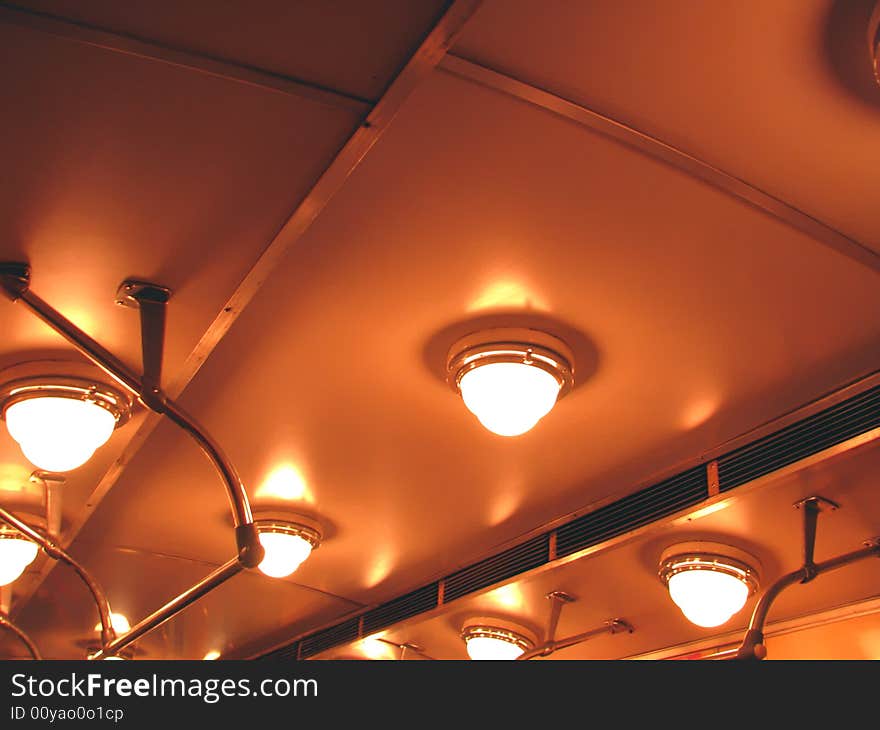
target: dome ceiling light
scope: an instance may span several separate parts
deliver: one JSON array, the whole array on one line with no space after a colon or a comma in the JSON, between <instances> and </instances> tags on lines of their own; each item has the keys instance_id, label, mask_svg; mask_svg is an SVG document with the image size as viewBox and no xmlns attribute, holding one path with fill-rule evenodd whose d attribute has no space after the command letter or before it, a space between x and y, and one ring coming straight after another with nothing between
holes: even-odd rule
<instances>
[{"instance_id":1,"label":"dome ceiling light","mask_svg":"<svg viewBox=\"0 0 880 730\"><path fill-rule=\"evenodd\" d=\"M577 645L603 635L630 634L635 630L629 622L621 618L607 619L602 625L575 635L558 637L557 630L562 611L565 606L576 601L575 597L563 591L552 591L545 596L550 602L550 613L547 627L543 632L544 639L540 643L535 634L522 626L497 618L480 617L469 620L462 629L461 638L465 641L470 658L476 660L527 660L546 657L557 651Z\"/></svg>"},{"instance_id":2,"label":"dome ceiling light","mask_svg":"<svg viewBox=\"0 0 880 730\"><path fill-rule=\"evenodd\" d=\"M558 339L542 331L518 328L500 328L472 334L457 341L450 350L447 362L447 380L484 427L496 434L508 437L518 436L532 429L574 385L573 356L569 348Z\"/></svg>"},{"instance_id":3,"label":"dome ceiling light","mask_svg":"<svg viewBox=\"0 0 880 730\"><path fill-rule=\"evenodd\" d=\"M464 626L461 633L461 638L465 643L469 657L473 660L515 660L534 647L536 642L529 632L523 628L497 619L481 618L473 620Z\"/></svg>"},{"instance_id":4,"label":"dome ceiling light","mask_svg":"<svg viewBox=\"0 0 880 730\"><path fill-rule=\"evenodd\" d=\"M18 579L29 565L35 560L40 547L34 542L28 539L16 530L0 524L0 586L8 585Z\"/></svg>"},{"instance_id":5,"label":"dome ceiling light","mask_svg":"<svg viewBox=\"0 0 880 730\"><path fill-rule=\"evenodd\" d=\"M741 610L750 596L758 590L758 559L738 549L714 542L692 542L673 546L664 551L660 562L659 577L667 587L671 598L688 620L698 626L708 628L720 626Z\"/></svg>"},{"instance_id":6,"label":"dome ceiling light","mask_svg":"<svg viewBox=\"0 0 880 730\"><path fill-rule=\"evenodd\" d=\"M171 291L159 285L135 280L124 280L116 292L116 304L140 310L142 370L138 373L31 290L31 267L23 261L0 262L0 294L32 313L124 388L138 403L165 417L188 434L211 461L224 485L232 514L236 554L181 594L165 603L119 637L113 628L106 596L91 574L54 541L0 506L0 519L43 548L47 555L70 566L88 587L98 609L102 627L100 649L89 658L100 659L109 656L123 656L125 648L246 569L256 568L266 555L251 509L248 493L236 469L219 446L192 417L162 391L161 369L163 364L166 311ZM84 383L75 378L62 381L40 377L25 382L7 373L9 380L5 389L0 389L0 414L5 418L11 434L46 473L83 463L128 415L130 401L116 390L90 380ZM49 447L35 424L43 424L48 411L54 424L48 429L55 440L51 463L47 463ZM76 455L68 453L64 438L76 443ZM51 398L62 403L41 404ZM64 408L63 413L53 411L49 408ZM56 429L54 420L65 423ZM40 370L28 375L45 375ZM63 461L55 452L64 453Z\"/></svg>"},{"instance_id":7,"label":"dome ceiling light","mask_svg":"<svg viewBox=\"0 0 880 730\"><path fill-rule=\"evenodd\" d=\"M279 519L259 519L254 522L257 526L260 541L265 551L265 555L257 567L267 576L275 578L282 578L290 575L297 570L300 566L320 544L321 534L319 530L303 523Z\"/></svg>"},{"instance_id":8,"label":"dome ceiling light","mask_svg":"<svg viewBox=\"0 0 880 730\"><path fill-rule=\"evenodd\" d=\"M25 457L37 468L50 472L64 472L82 466L98 448L107 442L115 429L127 421L130 414L130 400L120 391L102 383L74 376L46 376L13 380L0 387L0 412L10 435L19 445Z\"/></svg>"}]
</instances>

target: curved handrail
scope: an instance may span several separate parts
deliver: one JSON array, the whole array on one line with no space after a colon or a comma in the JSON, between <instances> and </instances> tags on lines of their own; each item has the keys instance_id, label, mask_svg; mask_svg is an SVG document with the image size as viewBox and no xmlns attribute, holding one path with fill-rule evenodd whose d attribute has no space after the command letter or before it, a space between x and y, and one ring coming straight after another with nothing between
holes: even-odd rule
<instances>
[{"instance_id":1,"label":"curved handrail","mask_svg":"<svg viewBox=\"0 0 880 730\"><path fill-rule=\"evenodd\" d=\"M91 593L97 607L102 628L101 635L102 646L106 646L115 640L116 636L112 624L110 606L103 591L97 582L83 566L52 540L38 532L4 508L0 507L0 519L15 528L29 539L41 546L49 556L66 564L75 570L86 585Z\"/></svg>"},{"instance_id":2,"label":"curved handrail","mask_svg":"<svg viewBox=\"0 0 880 730\"><path fill-rule=\"evenodd\" d=\"M749 626L742 643L733 659L763 659L766 655L763 630L770 607L783 590L797 583L806 582L823 573L831 571L869 557L880 557L880 542L875 542L862 549L845 554L814 565L810 567L806 566L781 577L770 586L760 598L754 609Z\"/></svg>"},{"instance_id":3,"label":"curved handrail","mask_svg":"<svg viewBox=\"0 0 880 730\"><path fill-rule=\"evenodd\" d=\"M2 263L0 267L0 286L12 301L21 301L34 314L72 344L83 354L136 396L146 406L158 414L164 415L190 435L212 462L220 474L226 488L233 516L238 554L244 567L255 567L262 560L263 552L245 488L235 468L219 446L181 407L156 388L146 389L140 377L118 358L29 289L30 275L28 265L23 263Z\"/></svg>"},{"instance_id":4,"label":"curved handrail","mask_svg":"<svg viewBox=\"0 0 880 730\"><path fill-rule=\"evenodd\" d=\"M26 647L34 660L41 660L42 658L36 645L25 632L21 629L4 613L0 610L0 626L4 627L17 636Z\"/></svg>"}]
</instances>

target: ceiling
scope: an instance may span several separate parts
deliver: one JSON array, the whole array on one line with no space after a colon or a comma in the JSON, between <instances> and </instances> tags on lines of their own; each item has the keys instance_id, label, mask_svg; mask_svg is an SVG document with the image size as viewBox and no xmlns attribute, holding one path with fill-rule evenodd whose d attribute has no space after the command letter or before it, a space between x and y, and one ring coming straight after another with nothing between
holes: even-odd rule
<instances>
[{"instance_id":1,"label":"ceiling","mask_svg":"<svg viewBox=\"0 0 880 730\"><path fill-rule=\"evenodd\" d=\"M880 356L880 231L874 181L880 162L880 87L862 83L861 46L847 42L874 4L808 0L718 5L699 2L452 2L225 3L220 11L204 0L135 8L103 0L0 3L5 174L0 182L0 259L30 262L33 290L135 369L141 367L137 315L113 303L118 283L131 276L171 287L164 364L165 389L213 435L239 470L255 508L285 508L318 518L326 535L320 549L289 579L241 574L139 642L137 653L149 657L253 656L421 585L607 498L622 496L793 410L876 371ZM752 489L694 523L665 523L605 551L509 583L507 612L542 627L550 590L566 590L580 599L564 611L561 633L577 633L619 614L638 627L632 635L608 636L561 652L553 658L612 658L642 655L708 638L681 618L655 578L661 542L684 533L720 534L759 553L770 577L798 567L801 528L791 503L818 489L844 507L821 521L818 553L846 552L880 531L874 484L878 451L873 445ZM230 516L217 474L184 432L143 409L63 485L62 542L99 578L115 610L140 619L234 555ZM481 428L443 379L447 349L460 335L499 324L531 326L554 333L575 351L575 387L533 431L512 440ZM94 636L95 610L73 576L41 557L6 597L12 615L51 658L79 658ZM779 615L791 618L877 597L878 566L866 564L817 581L808 591L779 600ZM450 604L447 611L388 631L440 658L464 658L458 622L465 613L499 607L493 591ZM77 354L21 307L6 302L0 366ZM12 504L38 499L17 444L0 428L0 484ZM0 651L14 657L21 649L5 640ZM344 645L327 657L361 651Z\"/></svg>"}]
</instances>

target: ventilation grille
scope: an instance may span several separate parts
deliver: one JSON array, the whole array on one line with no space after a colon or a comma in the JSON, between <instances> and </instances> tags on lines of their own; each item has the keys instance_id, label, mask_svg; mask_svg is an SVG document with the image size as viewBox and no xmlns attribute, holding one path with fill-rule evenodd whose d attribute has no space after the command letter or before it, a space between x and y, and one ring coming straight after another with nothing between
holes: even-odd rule
<instances>
[{"instance_id":1,"label":"ventilation grille","mask_svg":"<svg viewBox=\"0 0 880 730\"><path fill-rule=\"evenodd\" d=\"M561 527L557 531L556 557L566 556L637 528L704 500L708 497L708 487L705 466L699 466L620 499Z\"/></svg>"},{"instance_id":2,"label":"ventilation grille","mask_svg":"<svg viewBox=\"0 0 880 730\"><path fill-rule=\"evenodd\" d=\"M407 618L435 608L439 603L439 584L435 582L391 601L371 610L364 615L363 632L367 635Z\"/></svg>"},{"instance_id":3,"label":"ventilation grille","mask_svg":"<svg viewBox=\"0 0 880 730\"><path fill-rule=\"evenodd\" d=\"M727 491L880 426L880 385L721 457L718 461L720 491ZM556 557L564 557L663 518L678 511L697 504L709 496L705 463L627 496L578 518L556 530ZM439 604L439 582L434 582L364 613L361 635L358 630L358 618L351 619L266 654L260 658L283 659L306 658L395 624L400 621L436 608ZM444 604L548 563L551 531L452 574L444 580Z\"/></svg>"},{"instance_id":4,"label":"ventilation grille","mask_svg":"<svg viewBox=\"0 0 880 730\"><path fill-rule=\"evenodd\" d=\"M720 491L726 491L768 474L874 428L880 427L880 386L871 389L728 454L718 460Z\"/></svg>"},{"instance_id":5,"label":"ventilation grille","mask_svg":"<svg viewBox=\"0 0 880 730\"><path fill-rule=\"evenodd\" d=\"M305 638L301 642L301 651L300 656L304 659L315 655L330 648L356 640L358 636L359 619L355 617L344 622L320 631Z\"/></svg>"},{"instance_id":6,"label":"ventilation grille","mask_svg":"<svg viewBox=\"0 0 880 730\"><path fill-rule=\"evenodd\" d=\"M258 657L261 660L294 660L298 659L299 646L301 642L297 641L287 645L286 645Z\"/></svg>"},{"instance_id":7,"label":"ventilation grille","mask_svg":"<svg viewBox=\"0 0 880 730\"><path fill-rule=\"evenodd\" d=\"M508 550L486 559L450 575L444 582L444 601L448 602L467 594L540 566L549 561L549 532Z\"/></svg>"}]
</instances>

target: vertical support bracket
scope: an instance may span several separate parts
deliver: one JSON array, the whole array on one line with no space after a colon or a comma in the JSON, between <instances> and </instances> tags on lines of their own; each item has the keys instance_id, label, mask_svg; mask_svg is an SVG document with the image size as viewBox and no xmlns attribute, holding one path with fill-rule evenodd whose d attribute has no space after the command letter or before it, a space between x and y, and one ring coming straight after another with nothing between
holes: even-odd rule
<instances>
[{"instance_id":1,"label":"vertical support bracket","mask_svg":"<svg viewBox=\"0 0 880 730\"><path fill-rule=\"evenodd\" d=\"M566 604L574 602L577 599L569 594L561 591L554 591L547 594L546 598L551 601L551 605L550 616L547 630L544 641L545 645L552 645L555 640L558 624L561 614L562 609Z\"/></svg>"},{"instance_id":2,"label":"vertical support bracket","mask_svg":"<svg viewBox=\"0 0 880 730\"><path fill-rule=\"evenodd\" d=\"M718 464L717 460L714 460L707 463L706 467L708 492L709 497L717 496L720 492L720 486Z\"/></svg>"},{"instance_id":3,"label":"vertical support bracket","mask_svg":"<svg viewBox=\"0 0 880 730\"><path fill-rule=\"evenodd\" d=\"M803 510L804 516L804 561L803 565L804 577L801 583L807 583L814 579L817 574L814 558L814 554L818 517L819 513L825 508L832 510L838 509L838 505L830 500L817 496L811 496L795 503L795 507Z\"/></svg>"},{"instance_id":4,"label":"vertical support bracket","mask_svg":"<svg viewBox=\"0 0 880 730\"><path fill-rule=\"evenodd\" d=\"M47 533L53 539L59 539L62 526L62 509L61 498L59 490L66 480L62 474L37 470L31 474L30 479L32 483L40 483L44 490L44 503Z\"/></svg>"},{"instance_id":5,"label":"vertical support bracket","mask_svg":"<svg viewBox=\"0 0 880 730\"><path fill-rule=\"evenodd\" d=\"M118 305L138 309L140 314L143 373L141 397L150 408L159 413L163 413L165 409L164 398L161 389L161 374L163 361L167 303L171 295L170 289L152 283L126 279L118 288L115 301Z\"/></svg>"},{"instance_id":6,"label":"vertical support bracket","mask_svg":"<svg viewBox=\"0 0 880 730\"><path fill-rule=\"evenodd\" d=\"M17 300L29 288L30 282L30 268L27 263L19 262L0 262L0 286L6 295L13 301Z\"/></svg>"}]
</instances>

